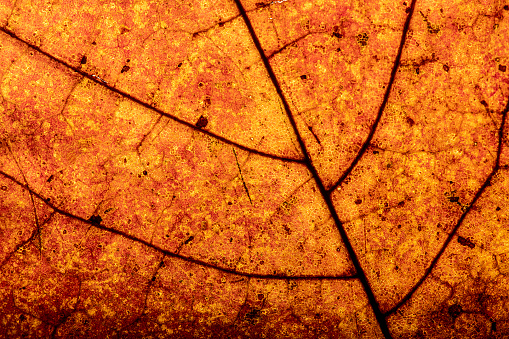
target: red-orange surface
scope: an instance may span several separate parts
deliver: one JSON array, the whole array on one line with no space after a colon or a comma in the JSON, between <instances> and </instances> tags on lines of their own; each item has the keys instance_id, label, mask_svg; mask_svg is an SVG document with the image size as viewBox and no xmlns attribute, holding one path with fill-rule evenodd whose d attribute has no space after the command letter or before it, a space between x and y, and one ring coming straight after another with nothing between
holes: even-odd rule
<instances>
[{"instance_id":1,"label":"red-orange surface","mask_svg":"<svg viewBox=\"0 0 509 339\"><path fill-rule=\"evenodd\" d=\"M507 117L509 92L509 5L503 1L419 0L408 1L206 0L188 1L0 0L0 338L509 338L509 150Z\"/></svg>"}]
</instances>

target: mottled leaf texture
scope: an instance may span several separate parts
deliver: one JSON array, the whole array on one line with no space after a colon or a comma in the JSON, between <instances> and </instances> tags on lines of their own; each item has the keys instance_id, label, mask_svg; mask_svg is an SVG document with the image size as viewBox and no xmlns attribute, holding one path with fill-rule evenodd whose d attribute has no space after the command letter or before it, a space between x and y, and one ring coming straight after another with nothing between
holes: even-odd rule
<instances>
[{"instance_id":1,"label":"mottled leaf texture","mask_svg":"<svg viewBox=\"0 0 509 339\"><path fill-rule=\"evenodd\" d=\"M168 1L0 0L0 338L509 338L509 105L509 4L502 0L401 0L314 0L186 0Z\"/></svg>"}]
</instances>

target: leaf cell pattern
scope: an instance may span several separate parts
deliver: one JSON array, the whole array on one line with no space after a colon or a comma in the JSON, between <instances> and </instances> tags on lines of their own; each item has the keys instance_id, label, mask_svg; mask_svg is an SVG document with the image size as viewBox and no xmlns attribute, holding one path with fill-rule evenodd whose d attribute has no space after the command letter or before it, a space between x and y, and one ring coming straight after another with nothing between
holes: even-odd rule
<instances>
[{"instance_id":1,"label":"leaf cell pattern","mask_svg":"<svg viewBox=\"0 0 509 339\"><path fill-rule=\"evenodd\" d=\"M155 1L4 0L0 1L0 269L0 333L7 338L135 338L506 338L509 334L509 163L507 115L509 108L509 79L508 74L509 6L499 1L300 1Z\"/></svg>"}]
</instances>

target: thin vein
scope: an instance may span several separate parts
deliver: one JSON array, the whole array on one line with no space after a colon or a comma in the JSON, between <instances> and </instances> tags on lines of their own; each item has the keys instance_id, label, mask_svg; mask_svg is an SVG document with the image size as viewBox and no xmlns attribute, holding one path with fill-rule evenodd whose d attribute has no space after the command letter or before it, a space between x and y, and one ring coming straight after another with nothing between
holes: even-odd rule
<instances>
[{"instance_id":1,"label":"thin vein","mask_svg":"<svg viewBox=\"0 0 509 339\"><path fill-rule=\"evenodd\" d=\"M401 57L410 23L415 7L416 0L413 0L410 6L410 11L408 14L403 30L402 36L394 64L392 69L390 78L381 104L375 119L368 135L362 146L348 168L343 173L336 183L329 188L328 191L330 193L337 189L345 181L367 150L376 131L388 101L401 61Z\"/></svg>"},{"instance_id":2,"label":"thin vein","mask_svg":"<svg viewBox=\"0 0 509 339\"><path fill-rule=\"evenodd\" d=\"M286 44L280 48L274 51L266 57L269 59L273 58L275 55L280 53L291 46L302 40L312 34L325 33L323 32L307 32L302 36L297 38L290 42Z\"/></svg>"},{"instance_id":3,"label":"thin vein","mask_svg":"<svg viewBox=\"0 0 509 339\"><path fill-rule=\"evenodd\" d=\"M236 161L239 172L239 174L243 184L243 186L251 204L252 204L252 200L250 196L249 191L244 180L241 169L240 165L238 161L237 154L234 148L232 148Z\"/></svg>"},{"instance_id":4,"label":"thin vein","mask_svg":"<svg viewBox=\"0 0 509 339\"><path fill-rule=\"evenodd\" d=\"M41 258L42 256L42 246L41 229L38 216L37 210L36 208L34 199L31 190L28 190L32 205L33 209L34 217L36 225L36 232L34 236L37 237L37 243L36 247L38 247L40 254ZM24 181L28 188L28 182L24 173L18 161L14 155L8 141L5 141L6 146L15 162L22 176Z\"/></svg>"},{"instance_id":5,"label":"thin vein","mask_svg":"<svg viewBox=\"0 0 509 339\"><path fill-rule=\"evenodd\" d=\"M416 291L423 283L431 273L436 266L449 244L455 236L463 221L473 208L475 204L484 192L488 186L491 186L491 181L496 173L503 167L500 164L500 160L503 144L503 137L508 111L509 113L509 99L505 108L502 112L502 121L498 133L498 138L497 155L494 167L489 175L477 192L469 205L460 217L455 226L447 238L439 251L431 262L428 268L426 269L424 274L405 296L394 306L384 314L386 317L392 314L408 301Z\"/></svg>"}]
</instances>

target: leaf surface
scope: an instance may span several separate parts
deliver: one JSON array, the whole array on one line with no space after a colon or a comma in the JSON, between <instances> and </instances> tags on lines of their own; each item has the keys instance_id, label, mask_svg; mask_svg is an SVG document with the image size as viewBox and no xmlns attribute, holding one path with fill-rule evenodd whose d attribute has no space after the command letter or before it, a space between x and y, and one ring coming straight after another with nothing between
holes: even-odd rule
<instances>
[{"instance_id":1,"label":"leaf surface","mask_svg":"<svg viewBox=\"0 0 509 339\"><path fill-rule=\"evenodd\" d=\"M507 115L509 91L507 43L509 39L508 6L496 1L474 2L384 1L316 2L294 1L127 2L6 0L0 3L0 212L1 263L0 294L0 331L7 337L44 337L307 338L503 338L509 334L507 306L509 263L508 221L509 163Z\"/></svg>"}]
</instances>

